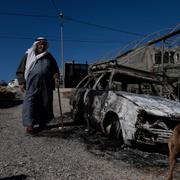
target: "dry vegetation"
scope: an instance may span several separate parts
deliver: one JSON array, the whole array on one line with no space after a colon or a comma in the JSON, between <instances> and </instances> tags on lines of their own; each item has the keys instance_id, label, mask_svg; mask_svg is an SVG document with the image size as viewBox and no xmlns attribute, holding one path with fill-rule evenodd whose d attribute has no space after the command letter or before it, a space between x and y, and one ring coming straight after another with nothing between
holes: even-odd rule
<instances>
[{"instance_id":1,"label":"dry vegetation","mask_svg":"<svg viewBox=\"0 0 180 180\"><path fill-rule=\"evenodd\" d=\"M7 89L7 87L1 86L0 87L0 100L13 100L15 97L15 93L12 92Z\"/></svg>"}]
</instances>

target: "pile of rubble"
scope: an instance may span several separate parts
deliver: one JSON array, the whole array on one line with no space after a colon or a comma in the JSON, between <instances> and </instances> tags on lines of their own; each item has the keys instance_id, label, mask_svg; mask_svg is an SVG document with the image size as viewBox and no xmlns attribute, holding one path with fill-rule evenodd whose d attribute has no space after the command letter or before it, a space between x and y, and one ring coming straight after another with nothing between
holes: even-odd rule
<instances>
[{"instance_id":1,"label":"pile of rubble","mask_svg":"<svg viewBox=\"0 0 180 180\"><path fill-rule=\"evenodd\" d=\"M15 98L15 93L11 91L5 86L0 86L0 101L5 100L14 100Z\"/></svg>"}]
</instances>

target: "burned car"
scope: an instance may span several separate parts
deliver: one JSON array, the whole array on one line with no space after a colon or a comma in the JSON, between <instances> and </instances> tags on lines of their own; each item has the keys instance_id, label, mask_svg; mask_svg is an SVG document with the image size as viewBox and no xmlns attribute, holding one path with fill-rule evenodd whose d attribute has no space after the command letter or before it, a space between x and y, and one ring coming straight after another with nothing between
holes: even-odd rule
<instances>
[{"instance_id":1,"label":"burned car","mask_svg":"<svg viewBox=\"0 0 180 180\"><path fill-rule=\"evenodd\" d=\"M114 138L118 138L123 143L130 145L134 142L153 145L164 143L166 143L173 129L180 121L180 103L176 101L176 98L173 94L169 86L164 83L163 85L154 74L144 71L138 70L120 65L109 64L104 65L103 63L91 67L89 75L84 78L78 85L75 90L71 100L72 112L74 121L79 122L83 120L93 127Z\"/></svg>"}]
</instances>

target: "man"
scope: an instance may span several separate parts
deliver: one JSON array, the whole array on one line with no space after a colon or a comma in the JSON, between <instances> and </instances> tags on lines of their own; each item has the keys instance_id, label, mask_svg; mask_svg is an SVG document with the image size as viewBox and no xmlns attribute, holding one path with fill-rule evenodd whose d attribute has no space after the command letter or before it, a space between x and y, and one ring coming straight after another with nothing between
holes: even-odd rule
<instances>
[{"instance_id":1,"label":"man","mask_svg":"<svg viewBox=\"0 0 180 180\"><path fill-rule=\"evenodd\" d=\"M56 61L51 54L47 51L48 47L48 43L46 39L42 37L38 37L30 49L28 49L21 61L16 73L17 78L19 83L20 89L23 93L26 89L26 91L23 104L22 117L23 124L26 128L26 133L33 133L33 125L38 124L40 128L44 128L49 121L54 118L53 109L53 91L55 88L55 76L59 75L58 67Z\"/></svg>"}]
</instances>

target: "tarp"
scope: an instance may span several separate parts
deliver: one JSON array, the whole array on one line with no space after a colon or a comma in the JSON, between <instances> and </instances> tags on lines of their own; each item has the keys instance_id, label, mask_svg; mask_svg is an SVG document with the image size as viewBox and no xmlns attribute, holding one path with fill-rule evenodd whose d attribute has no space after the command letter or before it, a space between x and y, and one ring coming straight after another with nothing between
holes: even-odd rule
<instances>
[{"instance_id":1,"label":"tarp","mask_svg":"<svg viewBox=\"0 0 180 180\"><path fill-rule=\"evenodd\" d=\"M138 48L124 55L120 56L115 59L117 59L117 63L123 65L134 68L147 71L153 71L154 54L155 52L153 48L153 44L152 46L146 46Z\"/></svg>"}]
</instances>

